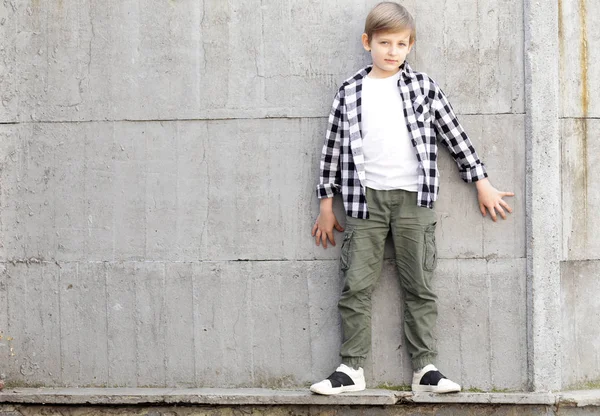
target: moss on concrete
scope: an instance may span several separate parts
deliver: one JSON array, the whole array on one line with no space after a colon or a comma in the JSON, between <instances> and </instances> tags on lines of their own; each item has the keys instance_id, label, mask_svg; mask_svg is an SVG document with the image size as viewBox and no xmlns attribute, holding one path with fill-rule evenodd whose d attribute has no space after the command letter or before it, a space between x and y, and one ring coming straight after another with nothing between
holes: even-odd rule
<instances>
[{"instance_id":1,"label":"moss on concrete","mask_svg":"<svg viewBox=\"0 0 600 416\"><path fill-rule=\"evenodd\" d=\"M565 388L565 390L600 390L600 380L589 380L591 381L587 381L572 385Z\"/></svg>"},{"instance_id":2,"label":"moss on concrete","mask_svg":"<svg viewBox=\"0 0 600 416\"><path fill-rule=\"evenodd\" d=\"M399 391L411 391L411 386L409 385L395 385L381 384L375 387L377 389L381 389Z\"/></svg>"}]
</instances>

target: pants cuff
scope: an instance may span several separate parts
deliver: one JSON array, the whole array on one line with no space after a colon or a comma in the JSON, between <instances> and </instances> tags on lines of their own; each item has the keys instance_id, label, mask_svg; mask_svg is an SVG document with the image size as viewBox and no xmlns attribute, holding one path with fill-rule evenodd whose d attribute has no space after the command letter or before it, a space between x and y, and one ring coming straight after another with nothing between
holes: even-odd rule
<instances>
[{"instance_id":1,"label":"pants cuff","mask_svg":"<svg viewBox=\"0 0 600 416\"><path fill-rule=\"evenodd\" d=\"M342 357L342 364L344 364L349 367L356 369L360 369L359 368L364 366L364 363L365 359L361 357Z\"/></svg>"},{"instance_id":2,"label":"pants cuff","mask_svg":"<svg viewBox=\"0 0 600 416\"><path fill-rule=\"evenodd\" d=\"M435 366L435 362L437 357L435 354L426 354L412 360L413 371L421 368L429 364L434 364Z\"/></svg>"}]
</instances>

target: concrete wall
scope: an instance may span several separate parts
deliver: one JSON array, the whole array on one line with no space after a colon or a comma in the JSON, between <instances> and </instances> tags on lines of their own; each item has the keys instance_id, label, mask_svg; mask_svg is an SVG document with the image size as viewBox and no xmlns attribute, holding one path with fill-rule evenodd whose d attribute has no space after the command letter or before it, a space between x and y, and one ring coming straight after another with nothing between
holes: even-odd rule
<instances>
[{"instance_id":1,"label":"concrete wall","mask_svg":"<svg viewBox=\"0 0 600 416\"><path fill-rule=\"evenodd\" d=\"M314 189L328 111L337 85L368 61L359 43L364 16L377 1L149 1L111 1L100 7L93 3L21 1L0 3L0 63L0 210L0 369L13 384L55 386L283 386L307 384L328 375L337 364L341 334L336 304L341 285L336 249L323 250L310 239L310 229L319 208ZM448 0L442 8L437 1L404 1L419 23L417 48L409 59L415 68L426 71L444 87L498 188L516 192L511 219L494 223L479 214L474 187L462 183L448 154L441 156L441 199L437 205L439 261L435 284L440 294L439 363L445 373L468 387L524 390L527 386L524 85L523 74L523 2L503 0ZM390 260L375 294L373 352L366 369L370 386L409 384L411 371L401 331L402 295Z\"/></svg>"},{"instance_id":2,"label":"concrete wall","mask_svg":"<svg viewBox=\"0 0 600 416\"><path fill-rule=\"evenodd\" d=\"M600 316L598 277L600 270L600 221L597 214L600 207L600 197L597 191L600 185L600 73L597 69L600 65L600 30L594 17L600 14L600 2L591 0L562 2L560 27L561 113L561 155L563 256L561 268L562 312L563 384L570 386L595 386L600 379L600 335L597 326Z\"/></svg>"}]
</instances>

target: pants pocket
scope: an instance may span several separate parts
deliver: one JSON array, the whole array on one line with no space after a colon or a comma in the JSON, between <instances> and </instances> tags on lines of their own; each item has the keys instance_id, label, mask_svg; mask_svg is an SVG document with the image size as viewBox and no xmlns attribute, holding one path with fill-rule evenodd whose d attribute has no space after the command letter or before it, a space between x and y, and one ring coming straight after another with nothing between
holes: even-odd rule
<instances>
[{"instance_id":1,"label":"pants pocket","mask_svg":"<svg viewBox=\"0 0 600 416\"><path fill-rule=\"evenodd\" d=\"M437 265L437 249L436 245L435 236L436 223L434 222L425 229L424 245L423 260L423 269L427 271L434 271Z\"/></svg>"},{"instance_id":2,"label":"pants pocket","mask_svg":"<svg viewBox=\"0 0 600 416\"><path fill-rule=\"evenodd\" d=\"M347 229L345 233L341 248L340 265L341 271L347 271L350 266L350 249L353 230L349 230Z\"/></svg>"}]
</instances>

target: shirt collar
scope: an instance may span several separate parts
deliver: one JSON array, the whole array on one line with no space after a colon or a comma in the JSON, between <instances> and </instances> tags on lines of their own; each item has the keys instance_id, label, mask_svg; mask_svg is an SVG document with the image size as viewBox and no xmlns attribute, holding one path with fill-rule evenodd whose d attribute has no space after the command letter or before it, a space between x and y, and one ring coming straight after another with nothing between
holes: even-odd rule
<instances>
[{"instance_id":1,"label":"shirt collar","mask_svg":"<svg viewBox=\"0 0 600 416\"><path fill-rule=\"evenodd\" d=\"M401 66L402 75L406 76L405 77L413 79L415 77L415 73L414 72L408 63L408 62L405 61Z\"/></svg>"}]
</instances>

